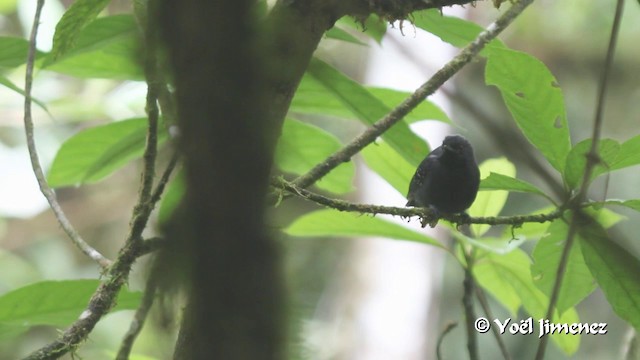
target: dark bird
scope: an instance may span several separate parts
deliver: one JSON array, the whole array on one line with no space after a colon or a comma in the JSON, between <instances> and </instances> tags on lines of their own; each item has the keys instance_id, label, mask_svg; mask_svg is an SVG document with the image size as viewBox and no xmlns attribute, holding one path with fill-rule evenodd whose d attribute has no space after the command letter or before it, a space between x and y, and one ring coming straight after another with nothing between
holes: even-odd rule
<instances>
[{"instance_id":1,"label":"dark bird","mask_svg":"<svg viewBox=\"0 0 640 360\"><path fill-rule=\"evenodd\" d=\"M437 216L441 213L452 214L463 212L471 206L475 199L478 191L480 179L480 173L474 157L472 145L463 137L458 135L446 136L441 145L428 154L418 167L411 181L407 197L407 206L420 207L428 207L435 211Z\"/></svg>"}]
</instances>

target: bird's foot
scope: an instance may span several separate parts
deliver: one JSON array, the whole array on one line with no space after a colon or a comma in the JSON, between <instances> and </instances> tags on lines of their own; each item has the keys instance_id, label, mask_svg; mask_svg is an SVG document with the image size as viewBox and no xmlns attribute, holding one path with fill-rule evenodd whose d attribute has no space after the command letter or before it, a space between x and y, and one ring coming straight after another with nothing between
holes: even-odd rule
<instances>
[{"instance_id":1,"label":"bird's foot","mask_svg":"<svg viewBox=\"0 0 640 360\"><path fill-rule=\"evenodd\" d=\"M437 224L439 220L441 217L441 212L436 208L432 206L429 206L428 209L429 209L431 214L428 216L423 217L421 220L421 225L424 229L428 224L430 228L434 228Z\"/></svg>"},{"instance_id":2,"label":"bird's foot","mask_svg":"<svg viewBox=\"0 0 640 360\"><path fill-rule=\"evenodd\" d=\"M456 230L460 231L460 227L466 225L470 224L470 218L471 218L469 214L465 212L462 212L458 214L461 220L456 223Z\"/></svg>"}]
</instances>

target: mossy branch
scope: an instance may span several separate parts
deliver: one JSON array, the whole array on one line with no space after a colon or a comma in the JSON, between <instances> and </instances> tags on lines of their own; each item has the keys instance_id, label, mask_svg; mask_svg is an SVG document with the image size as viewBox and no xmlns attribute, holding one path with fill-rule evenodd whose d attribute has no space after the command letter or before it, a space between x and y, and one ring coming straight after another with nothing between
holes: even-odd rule
<instances>
[{"instance_id":1,"label":"mossy branch","mask_svg":"<svg viewBox=\"0 0 640 360\"><path fill-rule=\"evenodd\" d=\"M439 218L431 209L425 208L401 207L396 207L366 204L356 204L344 200L329 198L302 188L281 178L273 178L270 183L274 188L305 199L323 206L342 211L355 212L374 215L381 214L385 214L407 218L415 217L419 218L424 226L440 219L446 220L457 225L474 224L503 225L520 226L526 223L541 223L548 222L561 217L563 213L563 209L557 209L548 213L542 214L487 217L472 217L465 214L441 214Z\"/></svg>"}]
</instances>

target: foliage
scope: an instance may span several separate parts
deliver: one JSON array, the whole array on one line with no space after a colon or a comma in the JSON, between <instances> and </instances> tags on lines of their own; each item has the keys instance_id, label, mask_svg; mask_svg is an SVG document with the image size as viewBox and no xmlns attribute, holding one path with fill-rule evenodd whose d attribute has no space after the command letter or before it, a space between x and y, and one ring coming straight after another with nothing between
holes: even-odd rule
<instances>
[{"instance_id":1,"label":"foliage","mask_svg":"<svg viewBox=\"0 0 640 360\"><path fill-rule=\"evenodd\" d=\"M300 216L283 231L289 235L301 237L347 237L367 235L414 242L446 250L464 267L469 266L457 253L461 251L472 255L474 279L514 316L521 309L537 319L544 318L556 279L560 255L569 231L569 223L582 215L568 213L548 224L508 229L496 237L490 225L481 223L472 225L474 236L466 236L452 229L457 241L453 249L419 232L373 216L321 209ZM587 162L591 138L572 145L562 90L556 79L543 62L529 54L510 49L498 40L494 40L480 54L486 58L485 82L498 89L515 122L525 136L562 178L568 194L579 190ZM319 58L314 56L295 95L279 141L275 163L283 173L301 175L345 145L330 130L303 121L310 115L322 115L371 126L410 94L394 90L364 86ZM605 230L621 219L603 205L621 205L640 211L640 199L602 201L589 209L590 218L581 222L577 243L570 250L568 263L557 301L553 322L580 323L575 307L597 288L601 288L615 312L634 327L640 328L640 261L615 242ZM108 2L79 0L68 9L56 28L53 51L37 55L39 69L84 78L105 78L136 81L142 79L144 72L137 53L142 35L133 15L97 16ZM54 187L76 186L100 181L142 156L147 132L146 119L127 119L82 130L70 137L59 150L48 174L49 184ZM6 341L37 325L66 327L79 316L99 280L70 281L33 283L0 296L0 341ZM410 129L410 124L424 119L452 123L446 113L428 100L424 101L406 117L361 152L365 164L400 193L404 193L415 168L429 149L428 145ZM481 192L469 213L477 218L500 215L510 192L521 192L529 196L542 196L556 206L558 199L526 181L516 178L516 167L506 159L489 159L482 164ZM464 47L476 38L482 29L476 24L457 18L442 16L436 9L412 13L412 23L456 47ZM635 135L622 144L610 139L599 140L599 161L590 179L624 168L640 165L640 135ZM317 188L335 194L347 194L354 190L355 164L350 161L341 165L317 183ZM28 43L22 38L2 37L0 41L0 71L24 65ZM345 18L339 21L340 26L327 32L326 37L360 46L366 43L347 31L354 21ZM554 335L551 339L569 356L579 348L580 336ZM173 184L161 208L161 218L166 219L183 191ZM140 300L139 294L122 291L115 311L136 308ZM0 84L20 93L24 92L0 73ZM168 147L166 131L160 130L159 147ZM364 32L380 42L384 31ZM520 245L535 241L532 251L529 255Z\"/></svg>"}]
</instances>

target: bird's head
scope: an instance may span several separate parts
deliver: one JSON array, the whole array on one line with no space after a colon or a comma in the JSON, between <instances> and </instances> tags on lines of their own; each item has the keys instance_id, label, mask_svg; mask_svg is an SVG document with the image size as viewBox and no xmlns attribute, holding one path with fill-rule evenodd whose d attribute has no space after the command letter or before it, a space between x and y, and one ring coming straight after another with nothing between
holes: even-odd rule
<instances>
[{"instance_id":1,"label":"bird's head","mask_svg":"<svg viewBox=\"0 0 640 360\"><path fill-rule=\"evenodd\" d=\"M463 137L459 135L452 135L446 137L443 142L442 146L445 152L451 154L458 156L461 156L468 153L472 152L472 148L469 142Z\"/></svg>"}]
</instances>

